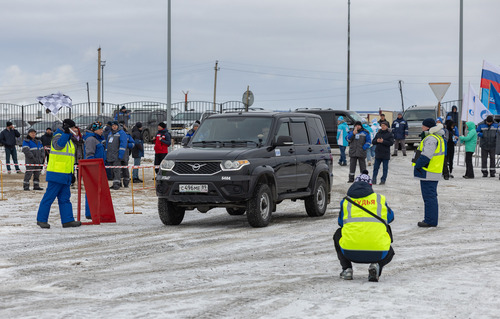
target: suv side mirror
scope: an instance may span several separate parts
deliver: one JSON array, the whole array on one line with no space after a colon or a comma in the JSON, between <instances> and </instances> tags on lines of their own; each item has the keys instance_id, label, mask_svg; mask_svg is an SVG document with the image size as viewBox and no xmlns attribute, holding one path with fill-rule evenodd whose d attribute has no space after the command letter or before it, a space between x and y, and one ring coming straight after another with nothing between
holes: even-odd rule
<instances>
[{"instance_id":1,"label":"suv side mirror","mask_svg":"<svg viewBox=\"0 0 500 319\"><path fill-rule=\"evenodd\" d=\"M181 141L181 146L187 146L187 145L189 142L191 138L191 136L184 136Z\"/></svg>"},{"instance_id":2,"label":"suv side mirror","mask_svg":"<svg viewBox=\"0 0 500 319\"><path fill-rule=\"evenodd\" d=\"M278 136L276 143L276 146L289 146L293 145L293 141L291 136Z\"/></svg>"}]
</instances>

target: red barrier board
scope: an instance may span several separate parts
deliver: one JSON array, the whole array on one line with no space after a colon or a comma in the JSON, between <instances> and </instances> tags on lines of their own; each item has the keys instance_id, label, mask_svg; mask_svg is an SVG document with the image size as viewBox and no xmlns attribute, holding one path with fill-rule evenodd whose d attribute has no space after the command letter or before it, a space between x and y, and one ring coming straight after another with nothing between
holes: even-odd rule
<instances>
[{"instance_id":1,"label":"red barrier board","mask_svg":"<svg viewBox=\"0 0 500 319\"><path fill-rule=\"evenodd\" d=\"M108 183L103 159L83 159L78 162L79 173L78 176L78 220L80 220L81 202L81 192L82 178L84 184L91 215L92 219L92 222L81 223L88 225L104 223L115 223L116 221L111 195Z\"/></svg>"}]
</instances>

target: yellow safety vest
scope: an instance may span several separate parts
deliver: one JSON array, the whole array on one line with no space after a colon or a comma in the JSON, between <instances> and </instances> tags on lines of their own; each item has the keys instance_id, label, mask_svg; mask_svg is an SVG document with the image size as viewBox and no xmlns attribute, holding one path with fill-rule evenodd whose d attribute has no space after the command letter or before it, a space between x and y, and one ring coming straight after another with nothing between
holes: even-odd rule
<instances>
[{"instance_id":1,"label":"yellow safety vest","mask_svg":"<svg viewBox=\"0 0 500 319\"><path fill-rule=\"evenodd\" d=\"M341 248L346 250L369 251L386 251L390 249L391 241L390 235L388 234L386 225L360 208L352 204L348 201L344 199L343 206L343 226L341 230L342 236L339 242ZM371 195L361 198L352 198L352 200L378 216L387 222L387 211L386 200L383 195L372 193Z\"/></svg>"},{"instance_id":2,"label":"yellow safety vest","mask_svg":"<svg viewBox=\"0 0 500 319\"><path fill-rule=\"evenodd\" d=\"M443 138L441 136L434 134L430 134L424 138L417 149L419 151L423 150L424 141L431 136L437 139L438 143L435 151L433 156L430 161L427 167L422 167L423 170L433 173L441 174L442 173L445 157L445 146ZM416 162L411 165L415 166Z\"/></svg>"},{"instance_id":3,"label":"yellow safety vest","mask_svg":"<svg viewBox=\"0 0 500 319\"><path fill-rule=\"evenodd\" d=\"M75 157L76 149L72 141L68 139L68 142L65 147L61 150L56 150L53 145L54 139L51 144L50 155L50 159L47 167L47 171L59 173L67 173L72 174L74 169ZM60 133L53 136L61 135Z\"/></svg>"}]
</instances>

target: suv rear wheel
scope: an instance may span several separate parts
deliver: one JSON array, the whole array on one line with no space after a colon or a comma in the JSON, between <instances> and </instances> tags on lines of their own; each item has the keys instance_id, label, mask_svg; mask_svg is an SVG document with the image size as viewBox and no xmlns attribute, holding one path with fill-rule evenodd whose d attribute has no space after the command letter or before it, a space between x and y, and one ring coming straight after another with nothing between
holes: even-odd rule
<instances>
[{"instance_id":1,"label":"suv rear wheel","mask_svg":"<svg viewBox=\"0 0 500 319\"><path fill-rule=\"evenodd\" d=\"M314 191L312 195L305 199L305 206L307 214L311 217L317 217L322 216L325 214L327 206L327 188L325 180L321 177L318 177L315 182Z\"/></svg>"},{"instance_id":2,"label":"suv rear wheel","mask_svg":"<svg viewBox=\"0 0 500 319\"><path fill-rule=\"evenodd\" d=\"M158 210L161 221L166 225L179 225L182 221L184 217L185 213L185 208L178 207L173 203L164 198L158 198Z\"/></svg>"},{"instance_id":3,"label":"suv rear wheel","mask_svg":"<svg viewBox=\"0 0 500 319\"><path fill-rule=\"evenodd\" d=\"M151 137L149 131L150 130L144 130L142 134L144 142L145 143L150 143L151 141Z\"/></svg>"},{"instance_id":4,"label":"suv rear wheel","mask_svg":"<svg viewBox=\"0 0 500 319\"><path fill-rule=\"evenodd\" d=\"M266 227L270 222L273 209L272 194L271 190L268 185L264 184L258 184L255 190L255 195L248 201L247 218L249 224L253 227Z\"/></svg>"},{"instance_id":5,"label":"suv rear wheel","mask_svg":"<svg viewBox=\"0 0 500 319\"><path fill-rule=\"evenodd\" d=\"M246 209L244 208L226 208L227 213L230 215L236 216L237 215L243 215L245 213Z\"/></svg>"}]
</instances>

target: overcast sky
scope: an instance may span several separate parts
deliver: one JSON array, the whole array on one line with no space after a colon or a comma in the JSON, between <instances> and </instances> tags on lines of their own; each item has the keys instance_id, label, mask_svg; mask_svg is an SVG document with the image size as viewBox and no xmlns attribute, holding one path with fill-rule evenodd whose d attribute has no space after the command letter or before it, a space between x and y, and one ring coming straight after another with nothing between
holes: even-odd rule
<instances>
[{"instance_id":1,"label":"overcast sky","mask_svg":"<svg viewBox=\"0 0 500 319\"><path fill-rule=\"evenodd\" d=\"M217 102L240 100L248 84L255 97L254 105L271 109L286 109L300 107L346 108L347 46L347 0L172 0L172 102L182 101L187 90L189 100L212 101L214 92L214 66L217 59L220 67L217 78ZM102 59L107 61L104 70L104 102L119 103L145 100L166 102L167 0L85 0L15 0L0 3L0 103L31 104L39 96L59 91L72 97L74 103L87 102L86 82L90 83L90 100L97 101L97 48L102 47ZM459 0L351 0L351 110L397 110L401 108L401 98L397 81L403 80L404 106L437 104L428 82L452 82L443 101L456 100L458 95ZM470 81L478 92L483 59L500 66L499 16L500 0L464 0L464 89Z\"/></svg>"}]
</instances>

